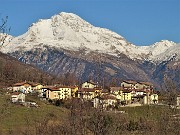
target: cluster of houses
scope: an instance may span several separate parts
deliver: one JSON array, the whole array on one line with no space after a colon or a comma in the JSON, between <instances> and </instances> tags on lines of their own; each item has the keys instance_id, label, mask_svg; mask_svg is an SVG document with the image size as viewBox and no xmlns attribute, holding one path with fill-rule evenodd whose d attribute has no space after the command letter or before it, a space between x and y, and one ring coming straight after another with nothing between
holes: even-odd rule
<instances>
[{"instance_id":1,"label":"cluster of houses","mask_svg":"<svg viewBox=\"0 0 180 135\"><path fill-rule=\"evenodd\" d=\"M152 84L147 82L127 81L123 81L119 87L110 87L110 89L104 89L96 83L92 81L88 81L83 83L80 87L76 86L44 86L38 83L23 82L14 84L12 88L13 92L15 92L12 96L12 102L20 101L23 102L25 101L25 94L34 92L38 93L39 97L42 98L49 100L56 100L60 99L65 100L73 98L78 98L83 100L84 101L88 101L92 102L93 107L99 108L98 107L106 108L110 106L114 107L116 105L135 105L140 104L138 105L147 104L157 104L158 102L158 96L155 92Z\"/></svg>"}]
</instances>

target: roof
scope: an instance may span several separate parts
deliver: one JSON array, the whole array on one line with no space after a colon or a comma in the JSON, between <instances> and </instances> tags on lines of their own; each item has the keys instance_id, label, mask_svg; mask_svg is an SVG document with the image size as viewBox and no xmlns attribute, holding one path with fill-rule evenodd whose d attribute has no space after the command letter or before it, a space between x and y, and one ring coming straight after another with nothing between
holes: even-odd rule
<instances>
[{"instance_id":1,"label":"roof","mask_svg":"<svg viewBox=\"0 0 180 135\"><path fill-rule=\"evenodd\" d=\"M118 99L112 94L105 94L101 96L101 99L104 100L110 99L114 100Z\"/></svg>"},{"instance_id":2,"label":"roof","mask_svg":"<svg viewBox=\"0 0 180 135\"><path fill-rule=\"evenodd\" d=\"M134 89L130 91L141 92L146 92L148 90L142 89Z\"/></svg>"},{"instance_id":3,"label":"roof","mask_svg":"<svg viewBox=\"0 0 180 135\"><path fill-rule=\"evenodd\" d=\"M34 87L38 85L40 85L40 83L38 83L23 81L25 82L19 82L14 84L14 86L21 86L25 84L28 84Z\"/></svg>"},{"instance_id":4,"label":"roof","mask_svg":"<svg viewBox=\"0 0 180 135\"><path fill-rule=\"evenodd\" d=\"M135 95L137 96L132 96L132 98L142 98L146 96L144 95Z\"/></svg>"},{"instance_id":5,"label":"roof","mask_svg":"<svg viewBox=\"0 0 180 135\"><path fill-rule=\"evenodd\" d=\"M122 91L124 92L122 93L129 93L133 90L126 89Z\"/></svg>"},{"instance_id":6,"label":"roof","mask_svg":"<svg viewBox=\"0 0 180 135\"><path fill-rule=\"evenodd\" d=\"M123 89L122 87L110 87L110 90L114 92L115 91L119 91Z\"/></svg>"},{"instance_id":7,"label":"roof","mask_svg":"<svg viewBox=\"0 0 180 135\"><path fill-rule=\"evenodd\" d=\"M91 80L85 82L84 83L88 82L86 83L90 83L94 85L97 85L97 83L96 83Z\"/></svg>"},{"instance_id":8,"label":"roof","mask_svg":"<svg viewBox=\"0 0 180 135\"><path fill-rule=\"evenodd\" d=\"M77 88L74 86L55 86L58 88Z\"/></svg>"},{"instance_id":9,"label":"roof","mask_svg":"<svg viewBox=\"0 0 180 135\"><path fill-rule=\"evenodd\" d=\"M79 91L77 92L94 92L98 89L90 88L82 88L77 90Z\"/></svg>"},{"instance_id":10,"label":"roof","mask_svg":"<svg viewBox=\"0 0 180 135\"><path fill-rule=\"evenodd\" d=\"M77 87L74 86L45 86L41 88L44 89L48 89L52 91L56 91L60 89L61 88L71 88L72 89Z\"/></svg>"},{"instance_id":11,"label":"roof","mask_svg":"<svg viewBox=\"0 0 180 135\"><path fill-rule=\"evenodd\" d=\"M130 80L124 80L123 82L130 84L136 84L137 83L146 85L151 86L153 86L153 84L149 82L142 82Z\"/></svg>"},{"instance_id":12,"label":"roof","mask_svg":"<svg viewBox=\"0 0 180 135\"><path fill-rule=\"evenodd\" d=\"M102 90L102 88L100 87L94 87L95 90Z\"/></svg>"},{"instance_id":13,"label":"roof","mask_svg":"<svg viewBox=\"0 0 180 135\"><path fill-rule=\"evenodd\" d=\"M52 91L59 91L61 90L59 89L63 87L50 87L48 89ZM68 88L66 87L64 87L64 88Z\"/></svg>"},{"instance_id":14,"label":"roof","mask_svg":"<svg viewBox=\"0 0 180 135\"><path fill-rule=\"evenodd\" d=\"M26 82L23 82L15 83L14 86L21 86L25 84L27 84L31 85L31 84L25 81Z\"/></svg>"},{"instance_id":15,"label":"roof","mask_svg":"<svg viewBox=\"0 0 180 135\"><path fill-rule=\"evenodd\" d=\"M123 87L123 91L125 89L129 89L134 90L136 88L129 86L125 86L127 87Z\"/></svg>"},{"instance_id":16,"label":"roof","mask_svg":"<svg viewBox=\"0 0 180 135\"><path fill-rule=\"evenodd\" d=\"M123 89L122 91L126 93L133 92L131 91L140 92L151 92L151 90L143 89Z\"/></svg>"},{"instance_id":17,"label":"roof","mask_svg":"<svg viewBox=\"0 0 180 135\"><path fill-rule=\"evenodd\" d=\"M61 90L57 87L53 87L49 89L52 91L57 91Z\"/></svg>"},{"instance_id":18,"label":"roof","mask_svg":"<svg viewBox=\"0 0 180 135\"><path fill-rule=\"evenodd\" d=\"M101 93L109 93L109 90L107 89L103 89Z\"/></svg>"},{"instance_id":19,"label":"roof","mask_svg":"<svg viewBox=\"0 0 180 135\"><path fill-rule=\"evenodd\" d=\"M32 87L34 87L42 84L38 83L35 83L31 82L30 85L31 83Z\"/></svg>"},{"instance_id":20,"label":"roof","mask_svg":"<svg viewBox=\"0 0 180 135\"><path fill-rule=\"evenodd\" d=\"M91 95L88 91L87 93L83 93L83 95L86 95L91 96L92 94Z\"/></svg>"},{"instance_id":21,"label":"roof","mask_svg":"<svg viewBox=\"0 0 180 135\"><path fill-rule=\"evenodd\" d=\"M43 86L42 89L51 89L55 87L56 86Z\"/></svg>"},{"instance_id":22,"label":"roof","mask_svg":"<svg viewBox=\"0 0 180 135\"><path fill-rule=\"evenodd\" d=\"M136 84L137 82L136 81L128 80L126 80L122 81L129 84Z\"/></svg>"},{"instance_id":23,"label":"roof","mask_svg":"<svg viewBox=\"0 0 180 135\"><path fill-rule=\"evenodd\" d=\"M14 95L18 95L22 93L20 92L14 92L13 91L12 96Z\"/></svg>"}]
</instances>

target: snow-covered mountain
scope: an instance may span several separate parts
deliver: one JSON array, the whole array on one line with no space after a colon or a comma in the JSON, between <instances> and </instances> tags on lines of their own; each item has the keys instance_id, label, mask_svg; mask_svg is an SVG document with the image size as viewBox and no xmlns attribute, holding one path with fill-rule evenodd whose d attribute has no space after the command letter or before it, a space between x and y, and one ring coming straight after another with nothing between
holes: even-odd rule
<instances>
[{"instance_id":1,"label":"snow-covered mountain","mask_svg":"<svg viewBox=\"0 0 180 135\"><path fill-rule=\"evenodd\" d=\"M139 48L129 43L121 36L109 30L96 27L93 26L76 15L71 13L64 13L64 12L54 16L50 19L44 20L40 20L36 23L33 23L32 25L26 33L20 36L13 39L11 43L11 45L6 46L1 49L4 53L11 52L13 52L22 48L27 51L31 49L36 48L43 47L44 44L48 44L46 45L57 48L62 48L70 50L78 51L81 48L85 49L88 51L97 51L103 53L111 54L114 55L118 55L118 53L124 53L128 56L132 58L136 58L140 53L143 53Z\"/></svg>"},{"instance_id":2,"label":"snow-covered mountain","mask_svg":"<svg viewBox=\"0 0 180 135\"><path fill-rule=\"evenodd\" d=\"M97 51L101 53L106 53L111 55L118 56L118 54L122 53L133 59L143 59L146 54L146 58L148 58L151 60L155 60L158 55L164 52L169 48L176 44L171 41L165 40L158 42L151 46L142 47L133 45L127 41L121 36L107 29L99 28L100 27L95 27L82 19L78 16L74 14L70 13L65 13L63 12L54 16L50 19L44 20L40 19L37 23L33 23L26 33L20 36L16 37L12 40L10 45L2 47L1 51L5 53L12 52L21 49L28 51L34 48L39 48L44 46L42 45L47 45L58 49L61 48L77 51L81 48L85 49L88 51Z\"/></svg>"},{"instance_id":3,"label":"snow-covered mountain","mask_svg":"<svg viewBox=\"0 0 180 135\"><path fill-rule=\"evenodd\" d=\"M62 12L62 13L53 16L49 19L43 20L42 19L35 23L31 25L26 33L20 36L16 37L12 37L7 40L8 42L4 43L4 45L0 47L0 52L7 53L15 57L24 62L33 64L39 67L48 72L54 73L60 75L59 73L68 72L74 73L79 76L83 76L84 72L89 72L88 75L96 74L89 71L87 65L91 65L95 64L91 71L96 69L95 65L100 61L104 63L103 71L112 76L116 76L129 79L139 79L150 80L152 77L152 72L156 70L156 66L165 61L171 61L173 60L178 62L180 59L180 45L168 40L163 40L152 45L148 46L136 46L129 42L123 37L114 32L107 29L96 27L87 22L75 14ZM151 74L149 71L145 71L144 67L139 68L143 65L144 66L144 62L153 63ZM72 70L72 66L77 67ZM140 77L136 76L141 73ZM142 65L140 67L139 63L143 64ZM66 61L68 59L71 61ZM80 70L76 69L79 68Z\"/></svg>"},{"instance_id":4,"label":"snow-covered mountain","mask_svg":"<svg viewBox=\"0 0 180 135\"><path fill-rule=\"evenodd\" d=\"M150 46L142 46L141 49L145 50L143 51L148 53L146 54L150 54L148 56L148 60L156 62L163 62L161 61L167 60L171 57L175 55L179 56L178 57L179 60L180 58L180 52L177 50L175 49L178 49L180 46L177 44L171 41L166 40L162 40L159 42L157 42Z\"/></svg>"}]
</instances>

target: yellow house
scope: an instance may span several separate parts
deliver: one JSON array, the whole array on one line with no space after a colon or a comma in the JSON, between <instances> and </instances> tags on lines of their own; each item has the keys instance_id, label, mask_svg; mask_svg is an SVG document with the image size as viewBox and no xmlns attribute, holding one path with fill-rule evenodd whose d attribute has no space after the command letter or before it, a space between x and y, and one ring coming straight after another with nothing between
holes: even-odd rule
<instances>
[{"instance_id":1,"label":"yellow house","mask_svg":"<svg viewBox=\"0 0 180 135\"><path fill-rule=\"evenodd\" d=\"M61 87L56 87L50 88L46 90L46 98L49 99L70 99L71 97L71 93L72 87L66 86L59 86Z\"/></svg>"},{"instance_id":2,"label":"yellow house","mask_svg":"<svg viewBox=\"0 0 180 135\"><path fill-rule=\"evenodd\" d=\"M110 93L114 95L116 98L117 99L121 101L126 101L126 103L130 103L132 98L132 92L131 94L132 90L130 89L131 90L127 89L123 89L123 87L110 87Z\"/></svg>"},{"instance_id":3,"label":"yellow house","mask_svg":"<svg viewBox=\"0 0 180 135\"><path fill-rule=\"evenodd\" d=\"M78 98L85 99L86 100L90 100L100 95L100 94L102 90L99 88L82 88L78 90Z\"/></svg>"},{"instance_id":4,"label":"yellow house","mask_svg":"<svg viewBox=\"0 0 180 135\"><path fill-rule=\"evenodd\" d=\"M131 91L127 90L123 90L121 98L122 101L126 101L127 104L131 102L132 94L131 96Z\"/></svg>"},{"instance_id":5,"label":"yellow house","mask_svg":"<svg viewBox=\"0 0 180 135\"><path fill-rule=\"evenodd\" d=\"M40 89L42 90L38 90L40 91L39 97L46 98L47 98L47 90L50 90L56 87L54 86L44 86Z\"/></svg>"},{"instance_id":6,"label":"yellow house","mask_svg":"<svg viewBox=\"0 0 180 135\"><path fill-rule=\"evenodd\" d=\"M122 87L110 87L110 93L111 93L116 96L117 99L119 100L123 99L122 98L123 91L121 90L123 90Z\"/></svg>"},{"instance_id":7,"label":"yellow house","mask_svg":"<svg viewBox=\"0 0 180 135\"><path fill-rule=\"evenodd\" d=\"M102 91L102 88L98 87L93 88L95 89L95 96L97 96L101 95Z\"/></svg>"},{"instance_id":8,"label":"yellow house","mask_svg":"<svg viewBox=\"0 0 180 135\"><path fill-rule=\"evenodd\" d=\"M72 86L71 88L72 92L71 90L71 95L72 97L76 97L76 94L79 88L77 87L79 86Z\"/></svg>"},{"instance_id":9,"label":"yellow house","mask_svg":"<svg viewBox=\"0 0 180 135\"><path fill-rule=\"evenodd\" d=\"M31 83L32 87L33 90L39 92L40 93L42 88L44 88L42 87L44 86L39 83Z\"/></svg>"}]
</instances>

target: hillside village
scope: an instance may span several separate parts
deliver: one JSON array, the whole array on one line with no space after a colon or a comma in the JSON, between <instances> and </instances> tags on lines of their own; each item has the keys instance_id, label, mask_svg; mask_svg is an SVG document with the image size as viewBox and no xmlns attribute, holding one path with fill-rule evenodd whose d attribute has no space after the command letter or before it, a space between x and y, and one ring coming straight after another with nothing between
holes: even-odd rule
<instances>
[{"instance_id":1,"label":"hillside village","mask_svg":"<svg viewBox=\"0 0 180 135\"><path fill-rule=\"evenodd\" d=\"M22 103L26 101L25 98L30 93L37 93L37 95L40 99L48 101L54 101L61 100L65 101L69 99L76 98L80 99L84 101L88 101L91 103L92 107L106 109L124 106L137 106L153 104L158 104L158 96L157 91L154 90L153 84L152 84L148 82L126 81L122 81L119 87L110 87L109 89L105 89L101 86L91 80L85 82L80 85L82 86L57 86L59 85L51 86L43 86L42 84L38 83L26 82L28 81L16 83L11 87L7 89L12 90L11 100L13 103L20 102Z\"/></svg>"}]
</instances>

